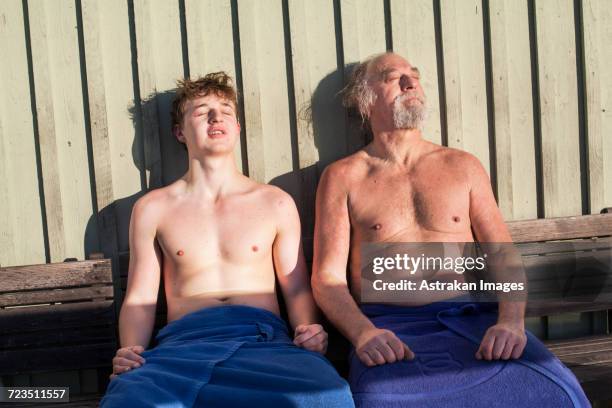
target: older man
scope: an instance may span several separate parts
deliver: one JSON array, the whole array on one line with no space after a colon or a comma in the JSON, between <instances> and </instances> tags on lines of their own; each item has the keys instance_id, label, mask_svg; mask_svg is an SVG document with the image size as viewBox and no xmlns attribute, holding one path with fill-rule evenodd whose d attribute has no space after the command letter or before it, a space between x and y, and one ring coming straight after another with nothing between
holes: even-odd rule
<instances>
[{"instance_id":1,"label":"older man","mask_svg":"<svg viewBox=\"0 0 612 408\"><path fill-rule=\"evenodd\" d=\"M183 177L170 185L147 193L134 206L130 228L130 261L127 290L119 321L121 347L113 361L113 377L101 407L240 407L263 406L303 407L321 406L346 407L353 404L347 384L323 356L327 346L327 334L318 323L300 243L300 222L294 202L289 195L275 187L260 184L242 175L235 166L233 152L240 133L237 96L230 77L220 71L195 80L180 81L173 107L174 135L188 149L189 169ZM156 347L146 351L154 325L157 296L161 277L164 281L169 323L158 334ZM293 332L289 332L280 315L275 286L276 279L284 296Z\"/></svg>"},{"instance_id":2,"label":"older man","mask_svg":"<svg viewBox=\"0 0 612 408\"><path fill-rule=\"evenodd\" d=\"M312 282L316 301L328 317L353 344L349 379L357 407L444 406L588 406L588 402L573 375L524 329L525 301L502 301L498 313L478 304L453 301L458 293L441 291L427 298L408 298L393 305L359 304L362 291L361 271L364 245L370 243L401 242L441 243L484 242L510 243L511 238L496 204L486 171L475 157L468 153L430 143L422 138L421 124L425 115L425 100L418 69L396 53L373 56L357 66L344 92L345 104L358 110L371 129L374 140L360 151L329 166L322 176L317 195L315 246Z\"/></svg>"}]
</instances>

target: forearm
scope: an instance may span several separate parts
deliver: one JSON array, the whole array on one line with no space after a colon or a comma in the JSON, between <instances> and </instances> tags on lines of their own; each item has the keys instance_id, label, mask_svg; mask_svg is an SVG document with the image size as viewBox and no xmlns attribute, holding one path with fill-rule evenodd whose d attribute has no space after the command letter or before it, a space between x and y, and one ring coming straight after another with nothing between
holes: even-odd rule
<instances>
[{"instance_id":1,"label":"forearm","mask_svg":"<svg viewBox=\"0 0 612 408\"><path fill-rule=\"evenodd\" d=\"M498 319L498 323L506 323L515 325L519 325L524 329L524 320L526 305L526 301L499 301Z\"/></svg>"},{"instance_id":2,"label":"forearm","mask_svg":"<svg viewBox=\"0 0 612 408\"><path fill-rule=\"evenodd\" d=\"M119 320L119 330L121 347L125 347L139 345L145 348L148 346L152 332L155 320L155 316L156 304L150 304L143 305L139 304L131 304L125 300L121 310Z\"/></svg>"},{"instance_id":3,"label":"forearm","mask_svg":"<svg viewBox=\"0 0 612 408\"><path fill-rule=\"evenodd\" d=\"M335 286L323 284L316 284L313 288L314 297L318 305L322 310L328 319L352 344L355 344L359 334L366 330L375 327L369 319L362 313L357 304L351 295L346 285L339 285Z\"/></svg>"},{"instance_id":4,"label":"forearm","mask_svg":"<svg viewBox=\"0 0 612 408\"><path fill-rule=\"evenodd\" d=\"M312 295L309 289L305 289L293 294L285 299L290 323L293 329L303 324L312 324L319 323L319 315Z\"/></svg>"}]
</instances>

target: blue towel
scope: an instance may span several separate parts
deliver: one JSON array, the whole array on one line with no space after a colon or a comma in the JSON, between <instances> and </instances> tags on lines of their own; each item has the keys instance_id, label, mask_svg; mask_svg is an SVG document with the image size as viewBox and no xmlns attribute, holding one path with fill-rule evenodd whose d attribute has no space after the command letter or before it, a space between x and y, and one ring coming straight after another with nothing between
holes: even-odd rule
<instances>
[{"instance_id":1,"label":"blue towel","mask_svg":"<svg viewBox=\"0 0 612 408\"><path fill-rule=\"evenodd\" d=\"M362 310L378 328L391 330L414 351L416 358L412 361L405 361L369 368L362 364L353 350L350 357L349 379L356 406L360 408L415 407L555 407L591 407L574 375L531 333L527 333L527 346L522 357L518 360L498 361L478 361L474 356L487 329L497 321L496 306L489 304L458 302L439 302L419 307L407 307L373 304L362 306Z\"/></svg>"},{"instance_id":2,"label":"blue towel","mask_svg":"<svg viewBox=\"0 0 612 408\"><path fill-rule=\"evenodd\" d=\"M331 364L321 355L297 347L293 344L284 321L274 314L266 310L245 306L223 306L204 309L191 313L176 321L170 323L160 331L157 337L158 346L141 354L147 360L143 366L120 375L111 381L100 406L104 408L115 407L129 408L150 407L170 408L179 407L254 407L263 406L286 407L354 407L348 384L337 373Z\"/></svg>"}]
</instances>

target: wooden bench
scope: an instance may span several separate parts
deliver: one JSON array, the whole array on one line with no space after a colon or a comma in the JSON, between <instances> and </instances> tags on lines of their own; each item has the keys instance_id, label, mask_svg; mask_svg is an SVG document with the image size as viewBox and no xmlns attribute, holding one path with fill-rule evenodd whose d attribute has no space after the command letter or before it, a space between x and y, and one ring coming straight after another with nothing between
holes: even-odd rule
<instances>
[{"instance_id":1,"label":"wooden bench","mask_svg":"<svg viewBox=\"0 0 612 408\"><path fill-rule=\"evenodd\" d=\"M91 260L87 261L0 268L0 376L84 369L97 369L98 392L91 395L69 396L74 406L96 406L101 394L105 389L111 370L111 360L117 348L116 320L112 280L111 264L109 260ZM4 386L18 386L5 380Z\"/></svg>"},{"instance_id":2,"label":"wooden bench","mask_svg":"<svg viewBox=\"0 0 612 408\"><path fill-rule=\"evenodd\" d=\"M612 253L612 211L604 209L602 214L559 218L518 221L508 223L512 237L522 255L524 264L528 272L530 285L530 297L527 310L527 317L545 317L571 312L590 312L603 311L604 321L596 325L602 334L561 340L546 340L545 344L561 361L573 371L591 401L612 400L612 337L610 333L610 318L607 314L608 309L612 309L612 273L610 269ZM543 285L551 299L544 301L532 300L531 292Z\"/></svg>"},{"instance_id":3,"label":"wooden bench","mask_svg":"<svg viewBox=\"0 0 612 408\"><path fill-rule=\"evenodd\" d=\"M110 361L117 347L115 310L121 305L114 303L109 260L101 260L20 267L0 268L0 325L3 329L0 339L0 374L89 367L100 367L100 393L104 391L110 369ZM527 315L531 317L542 317L570 312L606 311L612 307L612 302L583 297L598 295L612 283L602 278L600 271L593 270L593 261L610 255L612 244L612 214L594 215L510 222L509 228L532 278L543 282L549 292L564 291L559 302L529 302ZM612 336L609 336L609 321L599 328L604 334L561 340L550 340L545 343L576 375L592 401L612 398ZM341 373L346 374L348 343L331 328L329 356ZM118 278L115 287L119 304L125 289L129 253L118 255ZM562 278L586 279L587 285L579 285L577 293L567 293L567 281L560 283L559 271L564 271ZM156 321L157 329L165 324L165 301L161 290ZM94 406L99 394L73 402L79 406ZM579 242L580 246L562 245L550 244L554 242ZM609 277L611 271L605 271L604 276ZM23 308L15 306L36 305Z\"/></svg>"}]
</instances>

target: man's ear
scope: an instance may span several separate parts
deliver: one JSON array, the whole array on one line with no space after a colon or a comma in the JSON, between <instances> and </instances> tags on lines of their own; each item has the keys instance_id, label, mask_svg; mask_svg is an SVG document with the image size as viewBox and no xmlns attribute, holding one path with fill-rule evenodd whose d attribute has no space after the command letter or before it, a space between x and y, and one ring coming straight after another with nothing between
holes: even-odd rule
<instances>
[{"instance_id":1,"label":"man's ear","mask_svg":"<svg viewBox=\"0 0 612 408\"><path fill-rule=\"evenodd\" d=\"M185 143L185 136L184 136L180 125L175 125L173 129L173 133L177 140L182 143Z\"/></svg>"}]
</instances>

